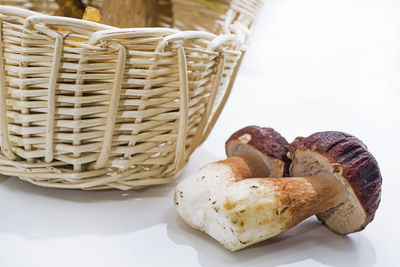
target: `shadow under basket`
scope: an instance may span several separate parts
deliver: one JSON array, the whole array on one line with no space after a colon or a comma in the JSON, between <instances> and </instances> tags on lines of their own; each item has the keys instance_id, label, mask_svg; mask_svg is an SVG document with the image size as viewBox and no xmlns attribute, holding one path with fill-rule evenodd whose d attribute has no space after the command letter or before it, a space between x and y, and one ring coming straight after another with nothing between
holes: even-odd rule
<instances>
[{"instance_id":1,"label":"shadow under basket","mask_svg":"<svg viewBox=\"0 0 400 267\"><path fill-rule=\"evenodd\" d=\"M170 18L170 25L186 25L184 32L177 26L170 27L121 29L102 24L76 19L46 15L11 5L14 1L0 1L9 5L0 6L1 41L0 92L0 174L15 176L40 186L89 190L113 188L125 190L172 182L191 154L207 137L214 125L230 93L256 13L261 7L261 0L233 0L221 16L222 21L216 20L218 32L198 31L195 24L190 32L185 22L174 23L180 18ZM14 3L45 12L39 7L50 7L54 10L54 1L45 6L42 1L18 1Z\"/></svg>"}]
</instances>

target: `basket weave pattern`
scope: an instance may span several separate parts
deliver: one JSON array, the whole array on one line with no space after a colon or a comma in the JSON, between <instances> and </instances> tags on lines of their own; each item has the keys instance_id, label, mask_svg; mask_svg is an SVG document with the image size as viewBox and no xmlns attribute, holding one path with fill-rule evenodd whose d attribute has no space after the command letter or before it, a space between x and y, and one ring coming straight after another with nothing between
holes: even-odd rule
<instances>
[{"instance_id":1,"label":"basket weave pattern","mask_svg":"<svg viewBox=\"0 0 400 267\"><path fill-rule=\"evenodd\" d=\"M123 190L151 185L171 182L194 150L207 137L224 105L232 85L247 37L247 30L252 27L255 11L260 8L260 1L233 1L226 20L225 32L219 35L198 31L181 31L169 28L120 29L105 25L67 18L49 16L11 6L0 6L1 45L0 88L0 135L1 139L0 172L7 175L17 176L24 180L43 186L91 190L96 189L117 188Z\"/></svg>"}]
</instances>

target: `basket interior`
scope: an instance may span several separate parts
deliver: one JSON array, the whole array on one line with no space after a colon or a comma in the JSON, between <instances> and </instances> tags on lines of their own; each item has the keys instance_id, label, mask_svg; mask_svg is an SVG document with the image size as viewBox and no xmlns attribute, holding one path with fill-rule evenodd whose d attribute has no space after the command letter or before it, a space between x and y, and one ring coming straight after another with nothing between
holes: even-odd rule
<instances>
[{"instance_id":1,"label":"basket interior","mask_svg":"<svg viewBox=\"0 0 400 267\"><path fill-rule=\"evenodd\" d=\"M227 0L210 1L206 0L159 0L159 7L158 26L175 28L181 30L201 30L218 34L222 33L227 10L231 1ZM0 5L9 5L16 6L32 10L38 12L52 15L57 11L58 6L55 0L7 0L5 1L0 1ZM84 0L83 3L100 9L104 0Z\"/></svg>"}]
</instances>

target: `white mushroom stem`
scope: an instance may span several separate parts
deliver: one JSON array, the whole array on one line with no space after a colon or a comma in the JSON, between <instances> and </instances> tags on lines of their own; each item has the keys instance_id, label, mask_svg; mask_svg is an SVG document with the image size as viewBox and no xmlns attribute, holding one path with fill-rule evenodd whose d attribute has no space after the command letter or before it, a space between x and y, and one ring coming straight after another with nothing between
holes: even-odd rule
<instances>
[{"instance_id":1,"label":"white mushroom stem","mask_svg":"<svg viewBox=\"0 0 400 267\"><path fill-rule=\"evenodd\" d=\"M237 180L232 171L226 164L213 163L204 167L197 173L178 184L175 196L175 203L180 216L190 225L195 228L206 232L230 250L235 251L279 234L288 230L306 218L334 207L346 200L347 192L341 181L331 174L323 173L308 177L278 178L254 178Z\"/></svg>"},{"instance_id":2,"label":"white mushroom stem","mask_svg":"<svg viewBox=\"0 0 400 267\"><path fill-rule=\"evenodd\" d=\"M204 215L205 207L210 201L210 197L216 194L231 184L242 179L264 176L268 173L268 169L260 164L260 162L254 159L248 160L252 156L248 155L249 158L242 156L237 156L229 158L225 160L208 164L200 169L198 172L182 181L177 185L175 196L175 204L183 220L196 229L204 230Z\"/></svg>"}]
</instances>

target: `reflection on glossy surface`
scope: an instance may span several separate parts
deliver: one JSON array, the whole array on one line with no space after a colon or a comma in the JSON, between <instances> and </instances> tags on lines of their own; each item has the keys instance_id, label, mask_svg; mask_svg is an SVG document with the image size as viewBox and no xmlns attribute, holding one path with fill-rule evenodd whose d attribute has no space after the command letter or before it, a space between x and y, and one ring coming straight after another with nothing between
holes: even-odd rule
<instances>
[{"instance_id":1,"label":"reflection on glossy surface","mask_svg":"<svg viewBox=\"0 0 400 267\"><path fill-rule=\"evenodd\" d=\"M98 192L44 188L29 184L13 177L2 183L1 192L1 204L3 210L8 203L13 203L14 208L12 213L7 216L7 220L0 220L0 228L2 232L10 232L17 233L25 237L44 238L63 236L87 234L106 235L121 234L139 230L157 224L166 222L161 216L165 211L159 208L172 201L171 196L173 185L159 186L133 191L123 192L115 190L102 191ZM12 225L6 221L13 221Z\"/></svg>"},{"instance_id":2,"label":"reflection on glossy surface","mask_svg":"<svg viewBox=\"0 0 400 267\"><path fill-rule=\"evenodd\" d=\"M283 265L305 261L310 259L321 264L332 266L374 266L376 262L376 253L374 248L366 237L361 234L358 234L348 237L335 234L326 229L313 217L301 223L294 228L283 234L255 245L234 253L228 251L210 237L199 231L192 229L175 216L168 225L168 235L174 242L191 246L197 250L199 263L203 266L267 266Z\"/></svg>"}]
</instances>

